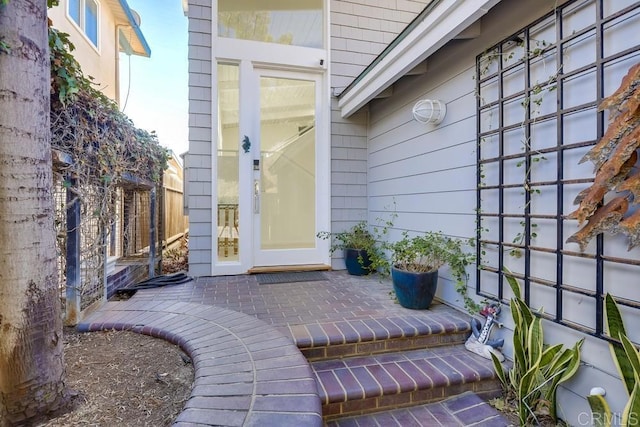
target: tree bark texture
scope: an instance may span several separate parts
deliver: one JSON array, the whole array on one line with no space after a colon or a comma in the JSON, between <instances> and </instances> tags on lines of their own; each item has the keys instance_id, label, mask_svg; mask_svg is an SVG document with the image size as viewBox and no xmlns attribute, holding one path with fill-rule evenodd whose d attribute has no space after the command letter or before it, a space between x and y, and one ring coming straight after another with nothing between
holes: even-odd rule
<instances>
[{"instance_id":1,"label":"tree bark texture","mask_svg":"<svg viewBox=\"0 0 640 427\"><path fill-rule=\"evenodd\" d=\"M9 52L0 52L0 426L26 425L30 420L60 408L65 402L64 372L61 311L58 288L54 222L53 187L50 138L50 71L46 0L10 0L4 5L0 4L0 40L9 46Z\"/></svg>"}]
</instances>

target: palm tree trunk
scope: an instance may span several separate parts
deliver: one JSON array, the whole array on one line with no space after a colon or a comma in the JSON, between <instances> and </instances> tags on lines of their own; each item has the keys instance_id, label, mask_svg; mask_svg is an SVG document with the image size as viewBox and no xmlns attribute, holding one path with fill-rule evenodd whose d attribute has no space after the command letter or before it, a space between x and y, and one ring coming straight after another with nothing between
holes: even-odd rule
<instances>
[{"instance_id":1,"label":"palm tree trunk","mask_svg":"<svg viewBox=\"0 0 640 427\"><path fill-rule=\"evenodd\" d=\"M18 424L61 407L65 402L64 372L61 311L57 283L51 151L49 126L50 86L46 0L0 0L0 41L9 47L9 52L0 50L0 427Z\"/></svg>"}]
</instances>

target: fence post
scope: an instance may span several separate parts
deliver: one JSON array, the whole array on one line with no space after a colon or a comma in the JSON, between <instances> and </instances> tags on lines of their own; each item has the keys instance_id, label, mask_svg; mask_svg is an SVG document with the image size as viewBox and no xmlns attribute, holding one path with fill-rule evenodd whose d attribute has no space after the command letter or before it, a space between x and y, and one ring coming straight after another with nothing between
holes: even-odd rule
<instances>
[{"instance_id":1,"label":"fence post","mask_svg":"<svg viewBox=\"0 0 640 427\"><path fill-rule=\"evenodd\" d=\"M80 249L80 224L81 220L80 207L80 200L73 190L76 185L76 179L69 176L67 179L69 186L66 191L66 279L66 296L65 323L68 325L75 325L79 322L81 297L81 272Z\"/></svg>"},{"instance_id":2,"label":"fence post","mask_svg":"<svg viewBox=\"0 0 640 427\"><path fill-rule=\"evenodd\" d=\"M167 236L166 212L167 206L167 191L164 180L164 173L161 177L160 185L157 187L159 190L157 201L158 211L158 227L157 234L160 258L159 261L159 271L162 275L162 263L163 259L162 255L166 244L168 244L168 238L171 236Z\"/></svg>"},{"instance_id":3,"label":"fence post","mask_svg":"<svg viewBox=\"0 0 640 427\"><path fill-rule=\"evenodd\" d=\"M133 233L132 228L132 221L131 219L133 216L132 212L134 200L133 193L131 190L125 189L123 193L123 206L122 211L123 219L122 240L123 256L128 256L132 254L131 241L135 241L135 238L132 238Z\"/></svg>"},{"instance_id":4,"label":"fence post","mask_svg":"<svg viewBox=\"0 0 640 427\"><path fill-rule=\"evenodd\" d=\"M155 186L150 189L150 227L149 256L149 278L155 277L155 269L156 247L156 236L157 232L156 215L156 188Z\"/></svg>"}]
</instances>

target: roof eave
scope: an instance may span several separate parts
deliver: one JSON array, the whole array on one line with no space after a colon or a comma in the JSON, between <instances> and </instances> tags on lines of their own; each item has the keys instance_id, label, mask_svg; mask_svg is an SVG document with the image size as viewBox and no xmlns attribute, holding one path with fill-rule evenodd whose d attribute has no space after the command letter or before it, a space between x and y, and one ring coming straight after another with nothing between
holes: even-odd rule
<instances>
[{"instance_id":1,"label":"roof eave","mask_svg":"<svg viewBox=\"0 0 640 427\"><path fill-rule=\"evenodd\" d=\"M132 11L125 0L118 0L119 3L123 11L127 18L128 24L133 30L133 34L129 35L125 35L128 44L132 49L132 53L136 55L147 57L151 57L151 50L136 20Z\"/></svg>"},{"instance_id":2,"label":"roof eave","mask_svg":"<svg viewBox=\"0 0 640 427\"><path fill-rule=\"evenodd\" d=\"M478 0L470 1L448 0L433 0L405 29L354 81L350 86L345 89L339 97L338 103L342 117L346 118L355 113L382 92L481 17L487 13L490 8L497 4L501 0Z\"/></svg>"}]
</instances>

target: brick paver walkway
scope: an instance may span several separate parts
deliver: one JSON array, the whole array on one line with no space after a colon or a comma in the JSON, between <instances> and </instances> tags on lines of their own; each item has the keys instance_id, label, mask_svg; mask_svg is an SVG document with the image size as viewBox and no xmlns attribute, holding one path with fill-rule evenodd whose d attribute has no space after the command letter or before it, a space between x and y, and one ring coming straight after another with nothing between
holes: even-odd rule
<instances>
[{"instance_id":1,"label":"brick paver walkway","mask_svg":"<svg viewBox=\"0 0 640 427\"><path fill-rule=\"evenodd\" d=\"M258 284L255 276L200 277L189 283L138 291L130 300L109 302L78 325L80 330L127 329L163 338L181 346L193 359L196 372L192 395L176 424L180 426L206 426L210 425L300 427L323 425L321 402L313 371L298 347L312 355L317 345L338 344L362 340L366 336L375 340L411 336L423 329L447 331L459 334L468 333L469 316L441 304L435 304L428 310L408 310L395 303L390 294L392 287L390 282L371 277L350 276L344 271L323 272L328 280L294 283ZM472 398L460 400L469 403L467 408L458 402L456 411L468 415L465 409L476 411L482 417L492 420L492 425L502 425L494 410L487 412L488 405ZM368 418L358 421L354 419L333 425L369 425ZM448 407L443 403L438 405L437 411ZM417 411L430 411L421 407Z\"/></svg>"}]
</instances>

